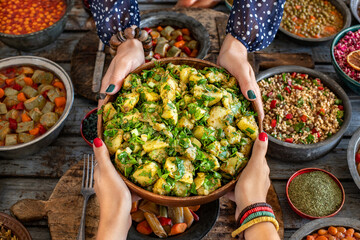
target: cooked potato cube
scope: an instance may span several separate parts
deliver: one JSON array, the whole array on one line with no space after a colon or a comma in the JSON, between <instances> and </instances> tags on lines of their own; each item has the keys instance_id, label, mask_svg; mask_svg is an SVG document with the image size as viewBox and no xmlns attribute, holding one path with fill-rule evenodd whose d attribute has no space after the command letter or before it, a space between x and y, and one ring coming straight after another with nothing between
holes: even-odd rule
<instances>
[{"instance_id":1,"label":"cooked potato cube","mask_svg":"<svg viewBox=\"0 0 360 240\"><path fill-rule=\"evenodd\" d=\"M216 129L225 129L227 126L226 121L228 117L228 115L232 115L231 111L223 107L219 106L214 106L210 111L210 115L207 121L208 125L215 128Z\"/></svg>"},{"instance_id":2,"label":"cooked potato cube","mask_svg":"<svg viewBox=\"0 0 360 240\"><path fill-rule=\"evenodd\" d=\"M191 185L189 184L178 181L177 183L176 181L172 190L172 192L175 196L180 197L186 197L190 195Z\"/></svg>"},{"instance_id":3,"label":"cooked potato cube","mask_svg":"<svg viewBox=\"0 0 360 240\"><path fill-rule=\"evenodd\" d=\"M21 114L18 110L14 109L13 109L9 111L5 114L5 119L8 120L9 120L9 118L15 119L17 122L21 122Z\"/></svg>"},{"instance_id":4,"label":"cooked potato cube","mask_svg":"<svg viewBox=\"0 0 360 240\"><path fill-rule=\"evenodd\" d=\"M216 171L220 168L220 165L217 158L214 156L210 154L204 153L206 152L201 152L201 162L199 166L199 170L203 172Z\"/></svg>"},{"instance_id":5,"label":"cooked potato cube","mask_svg":"<svg viewBox=\"0 0 360 240\"><path fill-rule=\"evenodd\" d=\"M232 88L232 87L237 85L237 81L235 77L230 77L230 78L225 80L221 82L223 88Z\"/></svg>"},{"instance_id":6,"label":"cooked potato cube","mask_svg":"<svg viewBox=\"0 0 360 240\"><path fill-rule=\"evenodd\" d=\"M131 157L130 153L125 150L118 149L115 154L115 159L114 161L116 168L120 170L124 175L124 176L128 177L130 173L131 173L133 169L133 165L138 163L137 162L136 159Z\"/></svg>"},{"instance_id":7,"label":"cooked potato cube","mask_svg":"<svg viewBox=\"0 0 360 240\"><path fill-rule=\"evenodd\" d=\"M54 86L47 84L42 84L38 87L38 91L41 95L42 94L47 91L49 91L55 88Z\"/></svg>"},{"instance_id":8,"label":"cooked potato cube","mask_svg":"<svg viewBox=\"0 0 360 240\"><path fill-rule=\"evenodd\" d=\"M2 103L0 103L0 114L6 114L7 113L7 109L6 104Z\"/></svg>"},{"instance_id":9,"label":"cooked potato cube","mask_svg":"<svg viewBox=\"0 0 360 240\"><path fill-rule=\"evenodd\" d=\"M26 133L19 133L18 137L19 141L19 143L24 143L32 141L35 137L36 136Z\"/></svg>"},{"instance_id":10,"label":"cooked potato cube","mask_svg":"<svg viewBox=\"0 0 360 240\"><path fill-rule=\"evenodd\" d=\"M135 181L136 182L140 185L144 187L146 187L150 186L158 179L158 175L157 172L159 169L159 167L157 163L151 161L149 162L148 162L139 166L134 172L132 176Z\"/></svg>"},{"instance_id":11,"label":"cooked potato cube","mask_svg":"<svg viewBox=\"0 0 360 240\"><path fill-rule=\"evenodd\" d=\"M244 168L247 162L247 160L243 154L238 152L236 152L236 156L233 157L228 159L221 165L220 169L224 172L232 176L236 175L242 168Z\"/></svg>"},{"instance_id":12,"label":"cooked potato cube","mask_svg":"<svg viewBox=\"0 0 360 240\"><path fill-rule=\"evenodd\" d=\"M201 119L205 116L207 115L208 117L207 110L203 108L202 108L196 103L192 103L187 106L188 110L188 111L196 121L200 120Z\"/></svg>"},{"instance_id":13,"label":"cooked potato cube","mask_svg":"<svg viewBox=\"0 0 360 240\"><path fill-rule=\"evenodd\" d=\"M54 111L55 105L54 103L47 101L45 105L42 110L42 112L43 114Z\"/></svg>"},{"instance_id":14,"label":"cooked potato cube","mask_svg":"<svg viewBox=\"0 0 360 240\"><path fill-rule=\"evenodd\" d=\"M46 102L46 99L41 95L37 95L39 96L33 97L25 101L24 103L26 110L30 111L31 110L35 108L37 108L41 109L45 106Z\"/></svg>"},{"instance_id":15,"label":"cooked potato cube","mask_svg":"<svg viewBox=\"0 0 360 240\"><path fill-rule=\"evenodd\" d=\"M204 105L207 106L211 106L217 103L222 100L223 95L222 91L218 88L211 84L205 86L205 84L201 84L203 85L198 85L194 86L193 90L194 92L194 97L199 100L204 101Z\"/></svg>"},{"instance_id":16,"label":"cooked potato cube","mask_svg":"<svg viewBox=\"0 0 360 240\"><path fill-rule=\"evenodd\" d=\"M123 96L123 101L119 106L121 107L121 111L125 113L131 111L135 107L139 100L140 96L140 94L136 92L132 92L134 93L124 93Z\"/></svg>"},{"instance_id":17,"label":"cooked potato cube","mask_svg":"<svg viewBox=\"0 0 360 240\"><path fill-rule=\"evenodd\" d=\"M38 91L33 88L30 86L25 86L21 91L24 93L27 98L37 97L36 96L38 95Z\"/></svg>"},{"instance_id":18,"label":"cooked potato cube","mask_svg":"<svg viewBox=\"0 0 360 240\"><path fill-rule=\"evenodd\" d=\"M239 120L237 124L238 128L242 131L253 140L256 140L258 133L258 127L255 120L254 116L250 115L252 116L244 116Z\"/></svg>"},{"instance_id":19,"label":"cooked potato cube","mask_svg":"<svg viewBox=\"0 0 360 240\"><path fill-rule=\"evenodd\" d=\"M47 72L40 70L35 70L35 71L32 76L32 80L37 84L51 84L51 83L53 80L53 74L49 72Z\"/></svg>"},{"instance_id":20,"label":"cooked potato cube","mask_svg":"<svg viewBox=\"0 0 360 240\"><path fill-rule=\"evenodd\" d=\"M164 169L165 169L169 172L169 176L177 180L182 182L191 184L193 181L193 175L194 167L192 164L190 160L184 159L186 160L176 157L171 157L167 158L164 165Z\"/></svg>"},{"instance_id":21,"label":"cooked potato cube","mask_svg":"<svg viewBox=\"0 0 360 240\"><path fill-rule=\"evenodd\" d=\"M47 96L51 102L54 102L55 100L55 98L60 97L61 97L61 91L57 88L52 88L54 89L50 89L47 93Z\"/></svg>"},{"instance_id":22,"label":"cooked potato cube","mask_svg":"<svg viewBox=\"0 0 360 240\"><path fill-rule=\"evenodd\" d=\"M34 121L30 121L26 122L21 122L17 124L17 127L16 132L19 133L27 132L32 129L34 128Z\"/></svg>"},{"instance_id":23,"label":"cooked potato cube","mask_svg":"<svg viewBox=\"0 0 360 240\"><path fill-rule=\"evenodd\" d=\"M239 132L237 132L237 129L235 127L231 126L227 126L224 130L225 134L229 144L233 144L232 145L240 143L241 139L241 135L243 135Z\"/></svg>"},{"instance_id":24,"label":"cooked potato cube","mask_svg":"<svg viewBox=\"0 0 360 240\"><path fill-rule=\"evenodd\" d=\"M150 141L146 141L143 146L144 151L148 153L154 150L159 149L165 148L169 146L169 144L160 140L152 140Z\"/></svg>"},{"instance_id":25,"label":"cooked potato cube","mask_svg":"<svg viewBox=\"0 0 360 240\"><path fill-rule=\"evenodd\" d=\"M169 77L166 82L163 83L160 88L160 95L163 101L174 101L176 97L177 84L175 80L173 78Z\"/></svg>"},{"instance_id":26,"label":"cooked potato cube","mask_svg":"<svg viewBox=\"0 0 360 240\"><path fill-rule=\"evenodd\" d=\"M163 109L163 113L162 113L161 117L167 120L171 120L172 124L175 125L177 124L178 120L178 116L177 109L174 103L170 101L164 101Z\"/></svg>"},{"instance_id":27,"label":"cooked potato cube","mask_svg":"<svg viewBox=\"0 0 360 240\"><path fill-rule=\"evenodd\" d=\"M5 138L7 134L8 134L12 131L11 130L9 127L9 122L7 121L0 121L0 140L3 141L4 141Z\"/></svg>"},{"instance_id":28,"label":"cooked potato cube","mask_svg":"<svg viewBox=\"0 0 360 240\"><path fill-rule=\"evenodd\" d=\"M8 107L6 108L9 108L13 106L18 104L19 102L19 100L18 100L16 95L12 96L8 96L4 99L3 103Z\"/></svg>"},{"instance_id":29,"label":"cooked potato cube","mask_svg":"<svg viewBox=\"0 0 360 240\"><path fill-rule=\"evenodd\" d=\"M209 128L207 128L201 125L199 125L195 127L192 132L195 137L196 138L200 141L204 140L203 139L211 137L211 138L215 137L215 129L211 127Z\"/></svg>"},{"instance_id":30,"label":"cooked potato cube","mask_svg":"<svg viewBox=\"0 0 360 240\"><path fill-rule=\"evenodd\" d=\"M193 146L198 146L196 147L201 148L202 145L200 141L194 137L189 138L191 139L191 142Z\"/></svg>"},{"instance_id":31,"label":"cooked potato cube","mask_svg":"<svg viewBox=\"0 0 360 240\"><path fill-rule=\"evenodd\" d=\"M55 125L58 120L58 115L56 113L52 112L50 112L43 114L40 118L40 122L44 127L48 129L52 127L54 125Z\"/></svg>"},{"instance_id":32,"label":"cooked potato cube","mask_svg":"<svg viewBox=\"0 0 360 240\"><path fill-rule=\"evenodd\" d=\"M124 80L124 82L122 88L126 90L131 90L129 89L135 88L141 85L141 81L140 77L136 76L138 75L133 74L129 74Z\"/></svg>"},{"instance_id":33,"label":"cooked potato cube","mask_svg":"<svg viewBox=\"0 0 360 240\"><path fill-rule=\"evenodd\" d=\"M116 114L117 113L115 109L112 104L113 103L106 103L108 104L104 105L103 110L103 121L106 122L112 119Z\"/></svg>"},{"instance_id":34,"label":"cooked potato cube","mask_svg":"<svg viewBox=\"0 0 360 240\"><path fill-rule=\"evenodd\" d=\"M240 153L242 153L245 157L249 157L252 147L252 141L248 138L242 138L242 142L244 142L244 146L243 144L240 149Z\"/></svg>"},{"instance_id":35,"label":"cooked potato cube","mask_svg":"<svg viewBox=\"0 0 360 240\"><path fill-rule=\"evenodd\" d=\"M179 120L178 125L178 127L181 128L187 128L191 130L194 128L194 121L192 121L184 116Z\"/></svg>"},{"instance_id":36,"label":"cooked potato cube","mask_svg":"<svg viewBox=\"0 0 360 240\"><path fill-rule=\"evenodd\" d=\"M108 134L105 134L107 131L104 132L104 141L109 151L110 155L112 155L120 148L123 141L123 135L124 131L122 130L116 129L113 129L109 130Z\"/></svg>"},{"instance_id":37,"label":"cooked potato cube","mask_svg":"<svg viewBox=\"0 0 360 240\"><path fill-rule=\"evenodd\" d=\"M204 83L208 82L207 81L206 77L202 74L200 73L194 72L190 74L189 79L189 83L193 85L199 84L197 83L199 82Z\"/></svg>"},{"instance_id":38,"label":"cooked potato cube","mask_svg":"<svg viewBox=\"0 0 360 240\"><path fill-rule=\"evenodd\" d=\"M210 72L205 75L206 77L207 78L208 78L210 83L216 83L225 81L228 78L222 73L217 71L217 72L210 71Z\"/></svg>"},{"instance_id":39,"label":"cooked potato cube","mask_svg":"<svg viewBox=\"0 0 360 240\"><path fill-rule=\"evenodd\" d=\"M158 94L154 92L149 92L145 90L144 93L146 102L147 101L158 101L160 98L159 94Z\"/></svg>"},{"instance_id":40,"label":"cooked potato cube","mask_svg":"<svg viewBox=\"0 0 360 240\"><path fill-rule=\"evenodd\" d=\"M165 148L158 148L160 149L156 149L148 153L150 159L155 161L161 164L162 164L164 160L168 157L167 152Z\"/></svg>"},{"instance_id":41,"label":"cooked potato cube","mask_svg":"<svg viewBox=\"0 0 360 240\"><path fill-rule=\"evenodd\" d=\"M221 180L210 175L204 174L206 173L199 172L197 176L194 181L198 195L203 196L209 195L211 193L221 186Z\"/></svg>"},{"instance_id":42,"label":"cooked potato cube","mask_svg":"<svg viewBox=\"0 0 360 240\"><path fill-rule=\"evenodd\" d=\"M167 183L165 179L161 178L159 178L156 182L153 187L153 192L160 195L167 195L171 192L172 188L170 184Z\"/></svg>"},{"instance_id":43,"label":"cooked potato cube","mask_svg":"<svg viewBox=\"0 0 360 240\"><path fill-rule=\"evenodd\" d=\"M18 96L16 95L20 92L12 88L8 87L7 89L6 87L4 91L6 97L7 96Z\"/></svg>"},{"instance_id":44,"label":"cooked potato cube","mask_svg":"<svg viewBox=\"0 0 360 240\"><path fill-rule=\"evenodd\" d=\"M214 142L210 144L207 147L206 145L206 150L211 154L215 156L218 156L221 150L221 145L219 141L214 141Z\"/></svg>"},{"instance_id":45,"label":"cooked potato cube","mask_svg":"<svg viewBox=\"0 0 360 240\"><path fill-rule=\"evenodd\" d=\"M7 134L5 137L5 146L16 145L17 143L17 139L18 135L16 134Z\"/></svg>"},{"instance_id":46,"label":"cooked potato cube","mask_svg":"<svg viewBox=\"0 0 360 240\"><path fill-rule=\"evenodd\" d=\"M38 122L43 113L38 109L40 108L33 108L28 114L31 118L33 121Z\"/></svg>"},{"instance_id":47,"label":"cooked potato cube","mask_svg":"<svg viewBox=\"0 0 360 240\"><path fill-rule=\"evenodd\" d=\"M180 72L180 83L185 85L189 82L189 78L190 74L197 74L197 70L194 68L188 67L183 68Z\"/></svg>"},{"instance_id":48,"label":"cooked potato cube","mask_svg":"<svg viewBox=\"0 0 360 240\"><path fill-rule=\"evenodd\" d=\"M26 82L25 84L24 78L27 76L25 74L21 74L15 78L15 83L21 86L22 87L26 86Z\"/></svg>"}]
</instances>

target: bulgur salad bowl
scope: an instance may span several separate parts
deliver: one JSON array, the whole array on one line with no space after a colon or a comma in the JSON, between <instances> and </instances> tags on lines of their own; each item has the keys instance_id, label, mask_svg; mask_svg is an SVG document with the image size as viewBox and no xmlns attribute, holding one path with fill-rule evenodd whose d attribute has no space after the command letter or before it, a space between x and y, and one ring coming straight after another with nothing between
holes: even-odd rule
<instances>
[{"instance_id":1,"label":"bulgur salad bowl","mask_svg":"<svg viewBox=\"0 0 360 240\"><path fill-rule=\"evenodd\" d=\"M348 97L344 90L332 79L320 72L311 69L298 66L282 66L269 69L261 73L257 77L257 81L260 87L263 99L265 116L263 124L264 130L269 136L269 144L268 155L279 160L297 162L314 160L323 156L334 148L339 142L349 126L351 117L351 105Z\"/></svg>"},{"instance_id":2,"label":"bulgur salad bowl","mask_svg":"<svg viewBox=\"0 0 360 240\"><path fill-rule=\"evenodd\" d=\"M219 66L203 60L184 58L167 58L154 62L149 62L136 69L124 79L124 83L118 95L105 97L101 114L98 119L98 136L103 139L108 148L115 167L129 188L141 197L150 201L167 206L188 206L199 205L214 201L233 189L241 171L245 167L251 152L253 142L256 138L259 132L257 115L252 104L242 96L236 80Z\"/></svg>"}]
</instances>

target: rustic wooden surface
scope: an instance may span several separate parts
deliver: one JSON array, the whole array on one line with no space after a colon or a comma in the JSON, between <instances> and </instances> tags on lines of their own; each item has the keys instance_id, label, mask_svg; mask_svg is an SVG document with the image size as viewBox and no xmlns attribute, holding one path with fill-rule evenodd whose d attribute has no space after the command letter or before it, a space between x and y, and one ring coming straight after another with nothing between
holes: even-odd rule
<instances>
[{"instance_id":1,"label":"rustic wooden surface","mask_svg":"<svg viewBox=\"0 0 360 240\"><path fill-rule=\"evenodd\" d=\"M81 138L79 130L80 122L85 113L96 106L93 102L76 95L73 109L58 139L48 147L33 156L12 160L0 159L0 212L10 213L10 207L19 200L27 198L43 200L48 199L59 179L66 171L82 157L83 153L91 153L91 149ZM318 167L329 171L339 178L343 185L346 193L345 205L338 215L340 217L349 217L359 219L360 213L359 203L360 199L360 191L353 182L347 166L346 151L349 140L356 129L360 127L360 96L356 95L338 80L331 64L330 51L330 43L318 46L304 46L293 42L288 38L279 33L272 44L261 52L272 53L306 53L310 55L315 63L315 69L328 75L340 83L351 99L353 113L350 126L344 137L336 148L326 156L315 161L298 164L276 161L267 159L271 170L270 176L279 197L284 216L285 232L285 239L289 238L292 233L309 221L299 217L291 210L286 200L285 187L287 179L296 171L305 167ZM66 30L55 43L42 49L29 53L21 52L6 46L0 43L0 58L19 55L34 55L46 57L58 63L70 74L70 62L76 43L87 33L86 22L88 15L81 7L81 3L77 0L66 26ZM25 225L30 232L34 240L50 240L50 235L46 220L41 220ZM176 0L157 0L147 3L141 0L139 9L144 10L173 7ZM221 235L224 230L222 223L217 224L212 231L214 238ZM228 202L221 201L221 214L226 214L230 216L227 221L232 221L231 212L224 210ZM225 5L220 5L216 9L226 11Z\"/></svg>"},{"instance_id":2,"label":"rustic wooden surface","mask_svg":"<svg viewBox=\"0 0 360 240\"><path fill-rule=\"evenodd\" d=\"M11 209L12 214L22 222L29 222L46 218L48 223L52 240L71 240L76 238L80 224L81 214L83 202L83 198L79 194L81 187L83 161L80 161L74 165L61 177L49 199L46 201L42 200L26 199L21 200L13 205ZM222 210L230 214L221 214L214 228L224 229L215 235L211 232L203 239L210 240L214 240L219 238L226 239L231 239L231 233L235 224L235 219L229 215L233 216L235 213L235 209L232 203L226 199L222 199L221 204ZM95 239L99 220L99 207L96 195L88 201L86 216L86 239ZM267 201L273 208L277 219L280 225L279 235L283 238L284 232L283 216L277 195L273 186L271 186L268 194Z\"/></svg>"}]
</instances>

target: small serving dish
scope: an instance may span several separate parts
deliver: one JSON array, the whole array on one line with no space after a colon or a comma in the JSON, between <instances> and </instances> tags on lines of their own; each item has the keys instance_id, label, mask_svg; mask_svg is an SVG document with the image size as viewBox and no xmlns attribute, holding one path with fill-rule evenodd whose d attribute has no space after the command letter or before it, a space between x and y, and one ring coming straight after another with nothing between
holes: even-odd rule
<instances>
[{"instance_id":1,"label":"small serving dish","mask_svg":"<svg viewBox=\"0 0 360 240\"><path fill-rule=\"evenodd\" d=\"M80 130L81 135L85 142L91 147L93 146L93 144L92 142L95 137L96 139L97 133L97 127L96 129L97 121L97 108L93 108L95 109L90 110L81 121ZM92 133L90 134L95 136L94 138L89 140L89 133L84 132L84 128L90 128L85 125L87 124L87 121L91 115L95 114L96 116L95 124L91 124L90 129L93 125L96 127L93 130L93 135ZM89 129L87 130L88 132L89 130Z\"/></svg>"},{"instance_id":2,"label":"small serving dish","mask_svg":"<svg viewBox=\"0 0 360 240\"><path fill-rule=\"evenodd\" d=\"M19 50L28 51L38 49L43 47L55 41L60 35L63 31L65 27L68 16L73 6L73 0L66 0L66 9L64 15L56 22L48 27L44 29L39 31L26 34L19 35L0 33L0 41L9 46L15 48Z\"/></svg>"},{"instance_id":3,"label":"small serving dish","mask_svg":"<svg viewBox=\"0 0 360 240\"><path fill-rule=\"evenodd\" d=\"M188 28L191 34L199 43L200 47L196 58L202 59L205 58L211 46L209 34L205 27L199 22L193 18L181 13L168 11L162 11L154 13L149 13L141 15L141 19L140 27L143 28L148 27L146 28L151 28L159 26L165 27L167 26L171 26L179 28Z\"/></svg>"},{"instance_id":4,"label":"small serving dish","mask_svg":"<svg viewBox=\"0 0 360 240\"><path fill-rule=\"evenodd\" d=\"M360 127L353 135L349 143L347 151L347 156L348 166L352 177L355 183L360 190L360 177L359 173L357 169L357 165L355 160L355 156L358 151L359 151L360 145Z\"/></svg>"},{"instance_id":5,"label":"small serving dish","mask_svg":"<svg viewBox=\"0 0 360 240\"><path fill-rule=\"evenodd\" d=\"M343 207L345 200L345 192L343 187L340 181L332 174L322 169L314 168L306 168L298 171L293 174L289 179L286 185L286 196L289 204L293 211L303 218L311 219L311 220L315 219L319 219L331 217L335 216L341 209ZM305 173L313 172L315 171L319 171L325 173L333 179L340 189L342 193L342 201L340 206L336 211L329 215L320 217L312 216L309 215L302 212L298 209L295 207L290 198L289 193L289 187L292 181L297 177Z\"/></svg>"},{"instance_id":6,"label":"small serving dish","mask_svg":"<svg viewBox=\"0 0 360 240\"><path fill-rule=\"evenodd\" d=\"M280 32L293 39L297 42L301 44L311 45L315 45L323 43L331 40L335 37L336 33L330 36L318 38L308 38L299 36L290 32L286 30L282 27L280 26L279 28ZM342 29L348 28L351 24L351 15L350 11L344 2L345 1L339 0L327 0L332 4L332 6L333 4L343 17L344 24L343 25Z\"/></svg>"},{"instance_id":7,"label":"small serving dish","mask_svg":"<svg viewBox=\"0 0 360 240\"><path fill-rule=\"evenodd\" d=\"M32 239L30 234L26 228L17 220L9 215L4 213L0 213L0 230L2 225L5 229L9 230L20 240L30 240Z\"/></svg>"},{"instance_id":8,"label":"small serving dish","mask_svg":"<svg viewBox=\"0 0 360 240\"><path fill-rule=\"evenodd\" d=\"M338 227L352 228L356 231L360 231L360 221L356 219L347 218L343 218L333 217L334 218L320 219L319 219L309 222L296 231L290 238L289 240L305 240L307 235L311 234L316 231L323 228L327 228L331 226Z\"/></svg>"},{"instance_id":9,"label":"small serving dish","mask_svg":"<svg viewBox=\"0 0 360 240\"><path fill-rule=\"evenodd\" d=\"M41 150L55 140L63 127L72 107L74 98L74 92L72 82L70 78L64 69L57 64L47 59L41 57L31 56L19 56L2 59L0 61L0 69L5 69L14 66L32 66L37 69L40 69L51 72L55 76L62 82L66 92L66 101L65 106L62 113L58 118L55 124L48 129L45 133L28 142L14 145L4 146L0 146L0 158L12 159L17 158L24 158L24 156L32 154Z\"/></svg>"},{"instance_id":10,"label":"small serving dish","mask_svg":"<svg viewBox=\"0 0 360 240\"><path fill-rule=\"evenodd\" d=\"M360 95L360 82L357 81L353 79L344 72L340 67L335 58L334 51L335 47L342 38L350 31L354 32L359 30L360 29L360 25L356 25L350 27L343 30L337 34L332 42L330 50L331 60L333 66L337 75L351 90Z\"/></svg>"},{"instance_id":11,"label":"small serving dish","mask_svg":"<svg viewBox=\"0 0 360 240\"><path fill-rule=\"evenodd\" d=\"M193 225L183 233L178 235L172 236L167 237L166 239L182 240L186 240L190 239L195 240L199 240L204 238L208 232L210 232L212 228L215 224L218 218L220 211L220 204L218 199L214 201L206 204L201 205L200 209L196 213L199 217L199 221L193 223ZM128 240L158 240L159 238L155 236L151 235L150 236L144 235L138 232L133 224L130 229L128 235Z\"/></svg>"},{"instance_id":12,"label":"small serving dish","mask_svg":"<svg viewBox=\"0 0 360 240\"><path fill-rule=\"evenodd\" d=\"M298 66L282 66L278 67L272 68L260 73L257 77L257 81L260 81L278 74L287 73L292 73L294 72L307 74L311 77L320 79L324 86L328 87L342 102L345 114L344 115L343 123L338 132L329 137L323 141L317 143L307 144L297 144L285 142L277 139L269 135L269 144L268 155L279 160L297 162L308 161L320 158L333 149L340 141L349 126L351 118L351 104L347 95L340 85L335 81L322 73L311 69Z\"/></svg>"},{"instance_id":13,"label":"small serving dish","mask_svg":"<svg viewBox=\"0 0 360 240\"><path fill-rule=\"evenodd\" d=\"M360 23L359 9L360 5L359 7L360 1L358 0L351 0L350 3L350 5L351 11L356 20Z\"/></svg>"}]
</instances>

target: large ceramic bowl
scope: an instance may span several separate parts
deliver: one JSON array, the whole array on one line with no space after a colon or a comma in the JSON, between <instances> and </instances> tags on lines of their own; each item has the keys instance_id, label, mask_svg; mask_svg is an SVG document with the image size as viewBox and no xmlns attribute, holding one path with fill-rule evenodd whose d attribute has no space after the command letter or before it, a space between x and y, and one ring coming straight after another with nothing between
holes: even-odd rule
<instances>
[{"instance_id":1,"label":"large ceramic bowl","mask_svg":"<svg viewBox=\"0 0 360 240\"><path fill-rule=\"evenodd\" d=\"M326 228L331 226L338 227L352 228L356 230L356 231L360 231L360 221L356 219L344 218L339 218L335 217L337 218L318 219L310 222L306 224L298 230L291 236L289 240L301 240L306 239L306 236L322 228Z\"/></svg>"},{"instance_id":2,"label":"large ceramic bowl","mask_svg":"<svg viewBox=\"0 0 360 240\"><path fill-rule=\"evenodd\" d=\"M338 77L352 90L356 93L360 95L360 82L355 81L355 80L350 77L341 69L336 60L334 54L334 49L335 47L342 38L350 31L354 32L360 29L360 25L356 25L345 29L338 33L334 39L331 45L330 51L332 64Z\"/></svg>"},{"instance_id":3,"label":"large ceramic bowl","mask_svg":"<svg viewBox=\"0 0 360 240\"><path fill-rule=\"evenodd\" d=\"M355 155L358 150L359 150L360 144L360 127L353 135L349 143L347 152L347 156L348 166L352 177L355 183L360 190L360 176L357 170L357 167L355 161Z\"/></svg>"},{"instance_id":4,"label":"large ceramic bowl","mask_svg":"<svg viewBox=\"0 0 360 240\"><path fill-rule=\"evenodd\" d=\"M73 0L66 0L67 7L65 12L61 19L52 25L42 30L35 32L27 34L19 35L0 33L0 41L9 46L21 50L28 51L40 48L45 46L55 41L63 31L70 11L71 11L73 4Z\"/></svg>"},{"instance_id":5,"label":"large ceramic bowl","mask_svg":"<svg viewBox=\"0 0 360 240\"><path fill-rule=\"evenodd\" d=\"M282 66L278 67L272 68L260 73L257 77L258 82L266 78L272 77L272 76L286 72L295 72L308 74L311 77L320 78L323 84L329 88L335 95L343 101L344 110L345 112L343 124L337 133L321 142L312 144L297 144L281 141L269 135L269 143L268 154L269 156L280 160L294 162L298 162L314 160L323 156L332 150L340 141L349 126L352 112L350 100L345 92L337 82L329 77L322 73L308 68L297 66Z\"/></svg>"},{"instance_id":6,"label":"large ceramic bowl","mask_svg":"<svg viewBox=\"0 0 360 240\"><path fill-rule=\"evenodd\" d=\"M312 45L320 44L331 40L335 37L335 34L327 37L319 38L307 38L301 37L288 31L281 27L279 27L280 32L281 32L289 37L294 39L297 42L301 44ZM346 5L343 0L329 0L330 3L334 5L341 14L342 14L344 22L344 25L342 29L348 28L351 24L351 15L350 11Z\"/></svg>"},{"instance_id":7,"label":"large ceramic bowl","mask_svg":"<svg viewBox=\"0 0 360 240\"><path fill-rule=\"evenodd\" d=\"M11 231L18 239L23 240L32 240L31 236L27 230L19 221L5 213L0 213L0 225L4 226L7 230L11 230Z\"/></svg>"},{"instance_id":8,"label":"large ceramic bowl","mask_svg":"<svg viewBox=\"0 0 360 240\"><path fill-rule=\"evenodd\" d=\"M35 153L39 151L47 146L56 139L64 125L64 123L70 112L71 108L73 104L74 96L74 92L72 83L70 78L64 69L57 64L45 58L33 56L19 56L2 59L0 61L0 69L6 68L12 66L32 66L48 70L58 76L60 80L64 83L66 91L66 103L65 108L63 113L59 119L54 126L49 129L46 133L40 136L29 142L10 146L0 146L0 158L12 159L17 158L24 158L24 156L29 155Z\"/></svg>"},{"instance_id":9,"label":"large ceramic bowl","mask_svg":"<svg viewBox=\"0 0 360 240\"><path fill-rule=\"evenodd\" d=\"M140 28L147 27L165 26L169 25L181 28L188 28L193 37L199 42L200 48L198 53L197 58L201 59L205 58L211 46L209 34L205 27L199 22L193 18L181 13L166 11L162 12L158 12L145 14L141 16Z\"/></svg>"},{"instance_id":10,"label":"large ceramic bowl","mask_svg":"<svg viewBox=\"0 0 360 240\"><path fill-rule=\"evenodd\" d=\"M199 222L194 222L192 226L183 233L175 236L170 236L165 239L178 240L199 240L203 238L212 228L215 224L218 218L220 210L220 204L218 200L202 205L196 213L199 217ZM128 235L127 240L157 240L160 238L153 236L147 236L142 234L137 231L134 225L132 225L129 231Z\"/></svg>"},{"instance_id":11,"label":"large ceramic bowl","mask_svg":"<svg viewBox=\"0 0 360 240\"><path fill-rule=\"evenodd\" d=\"M360 2L359 0L351 0L350 3L350 5L351 11L353 15L360 24L360 17L358 13L358 10Z\"/></svg>"},{"instance_id":12,"label":"large ceramic bowl","mask_svg":"<svg viewBox=\"0 0 360 240\"><path fill-rule=\"evenodd\" d=\"M200 205L214 201L218 199L230 191L235 187L236 182L240 175L235 179L206 196L197 196L183 197L165 196L156 194L152 192L146 190L140 187L119 173L120 175L131 191L143 198L161 205L170 206L187 206ZM211 67L222 68L217 65L210 62L194 58L177 58L168 58L160 59L158 62L165 64L171 63L180 65L184 64L198 69L202 69L205 67ZM148 70L154 68L156 63L154 62L149 62L135 69L132 73L140 74L144 70ZM97 126L99 138L103 139L103 124L102 115L99 115L98 118L98 126ZM105 99L103 104L114 101L116 99L116 95L107 95ZM262 125L260 124L259 128L262 129Z\"/></svg>"}]
</instances>

